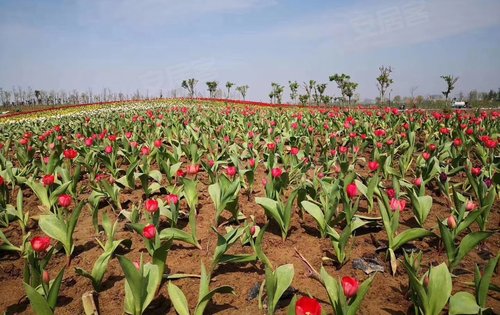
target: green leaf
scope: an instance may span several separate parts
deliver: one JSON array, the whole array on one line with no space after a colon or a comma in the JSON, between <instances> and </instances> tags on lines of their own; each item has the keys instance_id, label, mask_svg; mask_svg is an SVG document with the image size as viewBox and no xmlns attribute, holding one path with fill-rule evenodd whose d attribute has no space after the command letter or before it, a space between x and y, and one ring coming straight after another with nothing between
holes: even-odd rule
<instances>
[{"instance_id":1,"label":"green leaf","mask_svg":"<svg viewBox=\"0 0 500 315\"><path fill-rule=\"evenodd\" d=\"M414 229L409 229L404 231L396 236L393 243L392 250L396 250L401 246L413 240L418 239L429 236L434 236L435 234L430 231L427 230L422 228L412 228Z\"/></svg>"},{"instance_id":2,"label":"green leaf","mask_svg":"<svg viewBox=\"0 0 500 315\"><path fill-rule=\"evenodd\" d=\"M447 303L452 291L452 282L451 275L445 263L443 263L438 266L430 269L429 274L429 284L427 290L429 299L428 302L428 309L426 309L426 314L433 315L439 315Z\"/></svg>"},{"instance_id":3,"label":"green leaf","mask_svg":"<svg viewBox=\"0 0 500 315\"><path fill-rule=\"evenodd\" d=\"M276 220L280 227L284 228L284 222L278 209L278 202L269 198L261 197L256 197L255 200L256 203L263 207L266 212L275 220Z\"/></svg>"},{"instance_id":4,"label":"green leaf","mask_svg":"<svg viewBox=\"0 0 500 315\"><path fill-rule=\"evenodd\" d=\"M293 264L287 264L278 267L274 272L276 279L276 286L272 302L273 308L274 309L282 295L291 284L293 280L294 274L294 268Z\"/></svg>"},{"instance_id":5,"label":"green leaf","mask_svg":"<svg viewBox=\"0 0 500 315\"><path fill-rule=\"evenodd\" d=\"M486 307L486 304L487 296L491 280L496 267L499 261L500 257L500 255L495 256L497 257L491 259L488 263L487 267L486 267L483 275L480 280L478 289L477 287L476 289L477 301L481 307Z\"/></svg>"},{"instance_id":6,"label":"green leaf","mask_svg":"<svg viewBox=\"0 0 500 315\"><path fill-rule=\"evenodd\" d=\"M161 240L174 239L172 240L181 241L190 244L199 248L201 248L202 247L198 244L197 240L195 240L193 236L182 230L175 228L166 228L161 231L159 235Z\"/></svg>"},{"instance_id":7,"label":"green leaf","mask_svg":"<svg viewBox=\"0 0 500 315\"><path fill-rule=\"evenodd\" d=\"M174 284L170 281L168 284L168 293L171 301L176 311L179 315L189 315L189 309L187 300L181 289L179 288Z\"/></svg>"},{"instance_id":8,"label":"green leaf","mask_svg":"<svg viewBox=\"0 0 500 315\"><path fill-rule=\"evenodd\" d=\"M66 233L67 228L66 223L53 214L48 215L41 215L39 219L39 225L42 231L49 236L54 239L62 243L65 249L70 246L67 242Z\"/></svg>"},{"instance_id":9,"label":"green leaf","mask_svg":"<svg viewBox=\"0 0 500 315\"><path fill-rule=\"evenodd\" d=\"M359 308L373 281L375 275L373 275L362 283L359 288L355 298L352 300L348 308L346 315L356 315Z\"/></svg>"},{"instance_id":10,"label":"green leaf","mask_svg":"<svg viewBox=\"0 0 500 315\"><path fill-rule=\"evenodd\" d=\"M118 259L126 278L126 281L129 286L133 301L134 314L140 314L142 310L143 301L144 293L146 283L143 282L143 277L140 273L136 268L132 262L123 256L117 256ZM141 269L141 270L145 267L142 267Z\"/></svg>"},{"instance_id":11,"label":"green leaf","mask_svg":"<svg viewBox=\"0 0 500 315\"><path fill-rule=\"evenodd\" d=\"M62 282L65 269L66 268L63 268L55 279L51 284L47 299L47 302L51 309L55 309L60 289Z\"/></svg>"},{"instance_id":12,"label":"green leaf","mask_svg":"<svg viewBox=\"0 0 500 315\"><path fill-rule=\"evenodd\" d=\"M458 292L450 298L449 307L449 315L468 314L479 314L481 307L477 304L473 295L467 292Z\"/></svg>"},{"instance_id":13,"label":"green leaf","mask_svg":"<svg viewBox=\"0 0 500 315\"><path fill-rule=\"evenodd\" d=\"M478 232L474 232L469 234L464 237L459 245L457 253L450 267L453 268L457 266L463 258L481 242L493 234L493 232L484 232L480 231Z\"/></svg>"},{"instance_id":14,"label":"green leaf","mask_svg":"<svg viewBox=\"0 0 500 315\"><path fill-rule=\"evenodd\" d=\"M54 315L53 311L50 307L47 302L40 293L39 293L33 288L29 285L25 283L24 284L25 290L28 297L29 298L32 309L37 315Z\"/></svg>"},{"instance_id":15,"label":"green leaf","mask_svg":"<svg viewBox=\"0 0 500 315\"><path fill-rule=\"evenodd\" d=\"M313 203L308 201L302 201L301 204L305 211L308 213L315 219L319 226L320 230L323 234L326 229L326 223L324 219L324 214L320 207Z\"/></svg>"}]
</instances>

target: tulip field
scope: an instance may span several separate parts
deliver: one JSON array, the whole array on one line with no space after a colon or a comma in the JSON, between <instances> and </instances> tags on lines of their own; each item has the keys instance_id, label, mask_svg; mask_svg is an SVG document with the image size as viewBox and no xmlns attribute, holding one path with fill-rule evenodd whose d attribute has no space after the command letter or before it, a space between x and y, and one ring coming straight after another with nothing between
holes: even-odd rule
<instances>
[{"instance_id":1,"label":"tulip field","mask_svg":"<svg viewBox=\"0 0 500 315\"><path fill-rule=\"evenodd\" d=\"M241 101L198 99L162 99L82 105L0 116L0 312L7 314L183 314L294 314L298 315L411 314L500 314L500 278L498 274L500 235L500 111L486 110L438 111L354 106L350 107L282 106Z\"/></svg>"}]
</instances>

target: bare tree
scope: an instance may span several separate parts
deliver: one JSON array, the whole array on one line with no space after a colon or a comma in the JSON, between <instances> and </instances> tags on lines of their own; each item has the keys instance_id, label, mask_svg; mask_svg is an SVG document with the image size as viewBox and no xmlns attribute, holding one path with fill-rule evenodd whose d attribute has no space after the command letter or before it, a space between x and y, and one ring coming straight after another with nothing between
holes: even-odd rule
<instances>
[{"instance_id":1,"label":"bare tree","mask_svg":"<svg viewBox=\"0 0 500 315\"><path fill-rule=\"evenodd\" d=\"M385 101L385 95L390 85L394 82L392 78L390 76L393 70L391 66L385 67L387 66L381 66L380 68L379 66L380 75L376 78L377 82L377 87L379 91L380 95L380 101L383 102Z\"/></svg>"},{"instance_id":2,"label":"bare tree","mask_svg":"<svg viewBox=\"0 0 500 315\"><path fill-rule=\"evenodd\" d=\"M193 98L195 94L195 87L198 82L198 80L191 78L192 79L184 80L183 79L181 86L188 91L188 94L190 98Z\"/></svg>"},{"instance_id":3,"label":"bare tree","mask_svg":"<svg viewBox=\"0 0 500 315\"><path fill-rule=\"evenodd\" d=\"M449 95L451 92L455 87L456 82L458 81L459 77L455 77L451 75L442 75L441 78L445 81L447 85L447 89L446 91L442 91L442 93L445 97L446 100L448 100Z\"/></svg>"},{"instance_id":4,"label":"bare tree","mask_svg":"<svg viewBox=\"0 0 500 315\"><path fill-rule=\"evenodd\" d=\"M248 85L244 85L242 86L238 86L236 89L241 95L243 99L244 101L247 93L247 91L249 87Z\"/></svg>"}]
</instances>

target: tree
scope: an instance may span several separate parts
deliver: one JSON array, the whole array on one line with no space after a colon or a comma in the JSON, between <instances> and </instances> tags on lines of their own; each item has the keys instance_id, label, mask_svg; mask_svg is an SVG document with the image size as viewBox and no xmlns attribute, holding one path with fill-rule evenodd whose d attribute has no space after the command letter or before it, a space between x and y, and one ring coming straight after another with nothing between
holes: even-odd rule
<instances>
[{"instance_id":1,"label":"tree","mask_svg":"<svg viewBox=\"0 0 500 315\"><path fill-rule=\"evenodd\" d=\"M451 75L442 75L441 78L444 79L447 85L447 89L446 91L442 91L442 93L445 97L446 100L448 100L448 97L451 92L454 88L455 83L456 83L459 78L460 77L454 77Z\"/></svg>"},{"instance_id":2,"label":"tree","mask_svg":"<svg viewBox=\"0 0 500 315\"><path fill-rule=\"evenodd\" d=\"M193 98L195 94L195 89L194 91L195 86L198 82L199 81L193 78L192 79L184 80L182 81L182 85L181 83L182 88L186 89L190 98Z\"/></svg>"},{"instance_id":3,"label":"tree","mask_svg":"<svg viewBox=\"0 0 500 315\"><path fill-rule=\"evenodd\" d=\"M234 87L234 83L233 83L229 81L228 81L225 86L226 86L227 90L227 97L229 100L230 96L230 91L232 87L233 85Z\"/></svg>"},{"instance_id":4,"label":"tree","mask_svg":"<svg viewBox=\"0 0 500 315\"><path fill-rule=\"evenodd\" d=\"M293 103L294 103L298 95L297 90L298 92L299 84L296 82L298 81L289 81L289 86L291 93L290 92L290 97Z\"/></svg>"},{"instance_id":5,"label":"tree","mask_svg":"<svg viewBox=\"0 0 500 315\"><path fill-rule=\"evenodd\" d=\"M302 106L306 106L310 97L309 95L305 94L303 95L299 95L299 101Z\"/></svg>"},{"instance_id":6,"label":"tree","mask_svg":"<svg viewBox=\"0 0 500 315\"><path fill-rule=\"evenodd\" d=\"M314 80L310 80L308 84L305 81L304 83L304 87L306 91L306 95L308 96L308 102L310 102L313 90L316 90L315 85L316 87L316 81Z\"/></svg>"},{"instance_id":7,"label":"tree","mask_svg":"<svg viewBox=\"0 0 500 315\"><path fill-rule=\"evenodd\" d=\"M272 90L269 95L272 104L273 97L274 98L276 98L276 102L279 104L281 104L282 99L282 95L284 91L284 86L282 86L278 84L273 82L272 84L271 82Z\"/></svg>"},{"instance_id":8,"label":"tree","mask_svg":"<svg viewBox=\"0 0 500 315\"><path fill-rule=\"evenodd\" d=\"M326 89L327 85L328 84L324 83L322 84L318 84L316 87L317 92L319 93L319 98L317 95L317 100L316 100L318 105L323 102L323 95Z\"/></svg>"},{"instance_id":9,"label":"tree","mask_svg":"<svg viewBox=\"0 0 500 315\"><path fill-rule=\"evenodd\" d=\"M247 91L249 87L248 85L244 85L242 86L238 86L236 89L241 95L243 99L244 101L245 99L245 98Z\"/></svg>"},{"instance_id":10,"label":"tree","mask_svg":"<svg viewBox=\"0 0 500 315\"><path fill-rule=\"evenodd\" d=\"M335 74L329 77L330 82L331 81L335 81L337 84L337 86L341 92L342 97L345 99L346 95L348 98L349 105L350 104L352 96L353 96L356 89L358 85L358 83L352 82L350 81L351 77L348 75L343 73L341 74Z\"/></svg>"},{"instance_id":11,"label":"tree","mask_svg":"<svg viewBox=\"0 0 500 315\"><path fill-rule=\"evenodd\" d=\"M216 81L210 81L206 82L206 86L207 85L210 96L210 98L214 98L217 90L218 82Z\"/></svg>"},{"instance_id":12,"label":"tree","mask_svg":"<svg viewBox=\"0 0 500 315\"><path fill-rule=\"evenodd\" d=\"M385 101L385 95L390 85L394 82L392 78L390 76L392 72L392 67L381 66L380 68L379 66L380 75L376 78L377 82L377 87L379 91L380 95L380 101L383 102Z\"/></svg>"}]
</instances>

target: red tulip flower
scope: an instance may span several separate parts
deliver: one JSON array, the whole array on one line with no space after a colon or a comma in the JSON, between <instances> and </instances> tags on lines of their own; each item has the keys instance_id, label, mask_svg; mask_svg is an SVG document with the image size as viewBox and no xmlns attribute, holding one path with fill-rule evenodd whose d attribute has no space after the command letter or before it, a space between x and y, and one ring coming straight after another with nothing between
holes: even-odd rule
<instances>
[{"instance_id":1,"label":"red tulip flower","mask_svg":"<svg viewBox=\"0 0 500 315\"><path fill-rule=\"evenodd\" d=\"M346 191L349 198L355 198L358 194L358 189L355 183L352 183L347 186Z\"/></svg>"},{"instance_id":2,"label":"red tulip flower","mask_svg":"<svg viewBox=\"0 0 500 315\"><path fill-rule=\"evenodd\" d=\"M256 167L255 166L255 159L251 158L248 162L249 162L249 166L252 168Z\"/></svg>"},{"instance_id":3,"label":"red tulip flower","mask_svg":"<svg viewBox=\"0 0 500 315\"><path fill-rule=\"evenodd\" d=\"M158 202L157 200L149 199L145 202L145 209L150 213L154 213L159 210Z\"/></svg>"},{"instance_id":4,"label":"red tulip flower","mask_svg":"<svg viewBox=\"0 0 500 315\"><path fill-rule=\"evenodd\" d=\"M472 175L478 177L476 176L480 176L482 171L481 168L482 167L474 167L476 168L471 168L471 173Z\"/></svg>"},{"instance_id":5,"label":"red tulip flower","mask_svg":"<svg viewBox=\"0 0 500 315\"><path fill-rule=\"evenodd\" d=\"M162 140L159 139L154 141L154 145L156 148L160 148L162 145Z\"/></svg>"},{"instance_id":6,"label":"red tulip flower","mask_svg":"<svg viewBox=\"0 0 500 315\"><path fill-rule=\"evenodd\" d=\"M49 274L45 269L42 274L42 281L46 284L48 285L50 282L50 276Z\"/></svg>"},{"instance_id":7,"label":"red tulip flower","mask_svg":"<svg viewBox=\"0 0 500 315\"><path fill-rule=\"evenodd\" d=\"M32 249L36 252L43 252L47 250L47 249L50 245L51 240L49 237L43 236L36 236L31 241L30 240Z\"/></svg>"},{"instance_id":8,"label":"red tulip flower","mask_svg":"<svg viewBox=\"0 0 500 315\"><path fill-rule=\"evenodd\" d=\"M277 178L281 177L282 173L283 175L283 170L280 168L274 168L271 170L271 174L273 178Z\"/></svg>"},{"instance_id":9,"label":"red tulip flower","mask_svg":"<svg viewBox=\"0 0 500 315\"><path fill-rule=\"evenodd\" d=\"M70 206L72 202L72 197L70 195L64 194L59 196L58 201L59 206L66 208Z\"/></svg>"},{"instance_id":10,"label":"red tulip flower","mask_svg":"<svg viewBox=\"0 0 500 315\"><path fill-rule=\"evenodd\" d=\"M113 151L113 147L111 146L106 146L104 151L105 151L106 154L111 154Z\"/></svg>"},{"instance_id":11,"label":"red tulip flower","mask_svg":"<svg viewBox=\"0 0 500 315\"><path fill-rule=\"evenodd\" d=\"M276 144L274 143L269 143L268 142L267 147L270 151L274 151L276 148Z\"/></svg>"},{"instance_id":12,"label":"red tulip flower","mask_svg":"<svg viewBox=\"0 0 500 315\"><path fill-rule=\"evenodd\" d=\"M167 198L165 198L168 203L168 204L172 204L176 205L178 203L179 199L178 195L174 194L170 194L165 197Z\"/></svg>"},{"instance_id":13,"label":"red tulip flower","mask_svg":"<svg viewBox=\"0 0 500 315\"><path fill-rule=\"evenodd\" d=\"M316 299L307 297L301 297L296 303L295 310L295 314L298 315L321 315L322 309L321 305Z\"/></svg>"},{"instance_id":14,"label":"red tulip flower","mask_svg":"<svg viewBox=\"0 0 500 315\"><path fill-rule=\"evenodd\" d=\"M1 175L0 177L0 186L3 186L4 184L4 179Z\"/></svg>"},{"instance_id":15,"label":"red tulip flower","mask_svg":"<svg viewBox=\"0 0 500 315\"><path fill-rule=\"evenodd\" d=\"M200 167L201 166L192 164L188 166L187 166L186 170L187 174L192 175L196 175L199 171Z\"/></svg>"},{"instance_id":16,"label":"red tulip flower","mask_svg":"<svg viewBox=\"0 0 500 315\"><path fill-rule=\"evenodd\" d=\"M180 169L176 172L176 176L178 177L182 177L181 178L185 176L186 175L184 171Z\"/></svg>"},{"instance_id":17,"label":"red tulip flower","mask_svg":"<svg viewBox=\"0 0 500 315\"><path fill-rule=\"evenodd\" d=\"M230 177L234 177L236 175L237 171L236 167L232 166L228 166L226 170L227 175Z\"/></svg>"},{"instance_id":18,"label":"red tulip flower","mask_svg":"<svg viewBox=\"0 0 500 315\"><path fill-rule=\"evenodd\" d=\"M295 147L292 147L290 153L290 154L295 156L299 153L299 149Z\"/></svg>"},{"instance_id":19,"label":"red tulip flower","mask_svg":"<svg viewBox=\"0 0 500 315\"><path fill-rule=\"evenodd\" d=\"M449 228L453 230L457 227L457 223L455 217L452 215L450 215L447 220L447 224Z\"/></svg>"},{"instance_id":20,"label":"red tulip flower","mask_svg":"<svg viewBox=\"0 0 500 315\"><path fill-rule=\"evenodd\" d=\"M143 236L148 239L150 240L155 238L157 233L155 226L152 224L145 226L143 230Z\"/></svg>"},{"instance_id":21,"label":"red tulip flower","mask_svg":"<svg viewBox=\"0 0 500 315\"><path fill-rule=\"evenodd\" d=\"M359 281L354 278L346 276L342 278L341 283L346 298L351 298L355 296L356 295L359 288Z\"/></svg>"},{"instance_id":22,"label":"red tulip flower","mask_svg":"<svg viewBox=\"0 0 500 315\"><path fill-rule=\"evenodd\" d=\"M379 163L376 161L370 161L372 162L368 162L368 166L369 168L372 172L376 171L379 167Z\"/></svg>"},{"instance_id":23,"label":"red tulip flower","mask_svg":"<svg viewBox=\"0 0 500 315\"><path fill-rule=\"evenodd\" d=\"M422 153L422 157L423 157L425 161L426 159L426 161L430 159L430 153L426 152Z\"/></svg>"},{"instance_id":24,"label":"red tulip flower","mask_svg":"<svg viewBox=\"0 0 500 315\"><path fill-rule=\"evenodd\" d=\"M52 185L53 183L54 185L55 176L53 175L45 175L42 179L42 183L44 187L47 187Z\"/></svg>"},{"instance_id":25,"label":"red tulip flower","mask_svg":"<svg viewBox=\"0 0 500 315\"><path fill-rule=\"evenodd\" d=\"M76 150L72 149L67 149L66 151L65 149L63 153L65 158L72 160L76 158L78 154L78 152Z\"/></svg>"},{"instance_id":26,"label":"red tulip flower","mask_svg":"<svg viewBox=\"0 0 500 315\"><path fill-rule=\"evenodd\" d=\"M402 199L403 200L399 200L395 198L392 198L390 202L390 207L392 211L403 211L406 206L406 200Z\"/></svg>"},{"instance_id":27,"label":"red tulip flower","mask_svg":"<svg viewBox=\"0 0 500 315\"><path fill-rule=\"evenodd\" d=\"M141 155L146 156L150 154L150 150L148 146L143 146L141 149Z\"/></svg>"}]
</instances>

